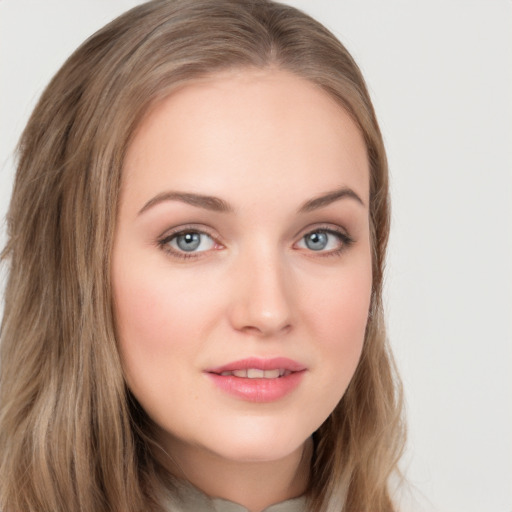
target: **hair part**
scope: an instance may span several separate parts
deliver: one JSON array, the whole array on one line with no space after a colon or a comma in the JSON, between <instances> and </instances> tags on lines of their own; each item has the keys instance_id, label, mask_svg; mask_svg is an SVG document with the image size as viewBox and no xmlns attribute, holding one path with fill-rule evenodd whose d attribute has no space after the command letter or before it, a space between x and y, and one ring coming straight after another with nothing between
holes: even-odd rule
<instances>
[{"instance_id":1,"label":"hair part","mask_svg":"<svg viewBox=\"0 0 512 512\"><path fill-rule=\"evenodd\" d=\"M161 511L159 488L171 484L155 456L155 445L145 413L134 403L124 381L117 345L110 281L110 260L125 153L142 119L153 106L181 86L229 69L272 68L288 71L319 86L350 114L365 138L370 166L370 224L372 241L373 281L371 307L361 361L343 399L316 433L309 495L310 510L327 512L394 511L387 480L396 467L404 442L401 388L386 339L382 307L382 281L389 227L388 177L385 152L376 117L362 75L348 52L327 29L295 8L264 0L154 0L128 11L92 36L69 58L45 90L19 142L17 172L8 217L8 241L1 258L9 264L0 350L0 508L6 512L51 510L61 512L122 510L126 512Z\"/></svg>"}]
</instances>

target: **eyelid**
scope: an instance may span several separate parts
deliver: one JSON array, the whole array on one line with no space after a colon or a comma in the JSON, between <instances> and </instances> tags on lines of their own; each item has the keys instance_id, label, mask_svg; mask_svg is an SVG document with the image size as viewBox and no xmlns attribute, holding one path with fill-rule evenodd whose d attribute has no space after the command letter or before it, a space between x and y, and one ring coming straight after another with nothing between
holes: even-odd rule
<instances>
[{"instance_id":1,"label":"eyelid","mask_svg":"<svg viewBox=\"0 0 512 512\"><path fill-rule=\"evenodd\" d=\"M336 225L330 224L318 224L320 225L309 226L302 231L294 245L295 245L305 239L305 237L311 234L321 232L333 235L339 238L340 242L340 247L333 249L324 251L324 250L315 251L307 248L300 248L298 249L303 250L311 255L320 257L327 256L334 256L339 254L350 247L355 241L349 234L346 229Z\"/></svg>"},{"instance_id":2,"label":"eyelid","mask_svg":"<svg viewBox=\"0 0 512 512\"><path fill-rule=\"evenodd\" d=\"M205 225L187 224L172 228L164 232L157 240L157 245L163 250L173 257L180 259L186 259L206 257L214 250L218 250L225 247L225 244L218 239L222 238ZM348 233L347 230L337 225L329 224L317 224L308 226L299 232L298 238L293 245L295 246L307 236L314 233L321 232L327 233L338 237L340 241L340 247L326 251L322 250L316 251L306 248L297 248L306 252L313 256L321 257L334 256L339 254L350 247L355 241ZM216 248L203 251L191 251L189 252L177 250L169 245L169 241L182 234L190 233L192 232L208 236L215 242Z\"/></svg>"},{"instance_id":3,"label":"eyelid","mask_svg":"<svg viewBox=\"0 0 512 512\"><path fill-rule=\"evenodd\" d=\"M331 233L338 234L345 237L351 238L347 230L343 227L336 224L326 223L315 223L307 226L299 231L295 237L300 240L307 235L313 233L321 231Z\"/></svg>"},{"instance_id":4,"label":"eyelid","mask_svg":"<svg viewBox=\"0 0 512 512\"><path fill-rule=\"evenodd\" d=\"M219 241L219 236L211 232L209 228L202 225L200 227L196 224L188 224L175 227L164 232L157 240L157 244L159 248L177 259L186 259L203 257L212 251L212 249L204 251L196 251L187 252L178 250L170 246L169 242L180 235L188 233L195 233L208 236L213 240L216 246L223 246L224 244ZM216 247L217 251L220 248Z\"/></svg>"}]
</instances>

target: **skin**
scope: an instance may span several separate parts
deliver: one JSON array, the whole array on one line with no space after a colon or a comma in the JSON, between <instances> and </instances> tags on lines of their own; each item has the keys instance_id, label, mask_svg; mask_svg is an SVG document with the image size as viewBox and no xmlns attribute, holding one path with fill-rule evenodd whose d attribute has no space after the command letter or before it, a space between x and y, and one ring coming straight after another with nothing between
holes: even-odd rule
<instances>
[{"instance_id":1,"label":"skin","mask_svg":"<svg viewBox=\"0 0 512 512\"><path fill-rule=\"evenodd\" d=\"M168 455L164 460L170 471L185 478L211 496L233 500L254 511L303 493L307 485L312 433L323 423L345 392L360 358L369 309L372 279L368 213L369 169L363 137L347 113L317 86L286 72L269 69L231 71L189 84L154 107L141 124L127 152L112 262L113 294L121 355L128 386L155 424L159 441ZM212 382L205 370L252 356L263 358L286 356L306 366L298 387L279 400L255 403L224 392ZM230 212L213 211L164 194L170 191L215 196L229 204ZM182 259L175 231L205 231L198 248ZM314 251L306 244L305 234L322 229L338 230L343 235L327 234L328 246ZM340 189L354 192L305 211L298 212L306 202Z\"/></svg>"}]
</instances>

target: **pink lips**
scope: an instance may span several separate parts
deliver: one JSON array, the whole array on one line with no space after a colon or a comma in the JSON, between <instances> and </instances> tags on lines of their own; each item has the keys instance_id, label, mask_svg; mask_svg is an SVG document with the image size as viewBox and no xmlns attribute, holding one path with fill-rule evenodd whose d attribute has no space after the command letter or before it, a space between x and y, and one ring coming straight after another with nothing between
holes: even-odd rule
<instances>
[{"instance_id":1,"label":"pink lips","mask_svg":"<svg viewBox=\"0 0 512 512\"><path fill-rule=\"evenodd\" d=\"M209 369L205 372L218 388L227 393L251 402L270 402L278 400L289 394L299 385L306 370L305 366L288 358L279 357L270 359L250 358L232 362L222 366Z\"/></svg>"}]
</instances>

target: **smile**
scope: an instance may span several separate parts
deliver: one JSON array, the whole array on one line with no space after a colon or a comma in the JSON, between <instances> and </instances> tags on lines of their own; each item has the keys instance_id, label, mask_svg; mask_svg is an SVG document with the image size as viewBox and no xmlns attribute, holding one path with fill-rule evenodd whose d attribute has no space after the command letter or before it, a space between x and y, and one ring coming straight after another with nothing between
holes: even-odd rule
<instances>
[{"instance_id":1,"label":"smile","mask_svg":"<svg viewBox=\"0 0 512 512\"><path fill-rule=\"evenodd\" d=\"M249 369L245 369L230 371L225 371L220 374L222 376L232 376L240 378L257 379L261 378L268 379L273 379L282 377L293 373L289 370L284 369L264 370L257 368L251 368Z\"/></svg>"},{"instance_id":2,"label":"smile","mask_svg":"<svg viewBox=\"0 0 512 512\"><path fill-rule=\"evenodd\" d=\"M266 359L250 358L229 363L220 367L210 369L205 372L218 390L239 399L251 402L271 402L279 400L292 393L299 385L307 369L304 365L287 358L278 358Z\"/></svg>"}]
</instances>

